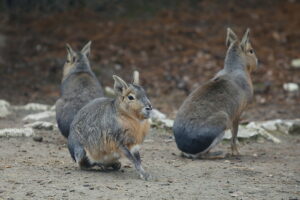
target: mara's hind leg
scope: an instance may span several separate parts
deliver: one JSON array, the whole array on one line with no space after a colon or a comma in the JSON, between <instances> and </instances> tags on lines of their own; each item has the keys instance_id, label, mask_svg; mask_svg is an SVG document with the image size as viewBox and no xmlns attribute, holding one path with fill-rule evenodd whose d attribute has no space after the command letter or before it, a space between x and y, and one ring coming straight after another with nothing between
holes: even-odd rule
<instances>
[{"instance_id":1,"label":"mara's hind leg","mask_svg":"<svg viewBox=\"0 0 300 200\"><path fill-rule=\"evenodd\" d=\"M236 119L235 121L234 119L231 130L232 135L231 142L231 154L235 156L240 155L238 150L237 143L237 141L238 143L237 138L239 123L239 119Z\"/></svg>"},{"instance_id":2,"label":"mara's hind leg","mask_svg":"<svg viewBox=\"0 0 300 200\"><path fill-rule=\"evenodd\" d=\"M225 156L223 152L222 151L214 152L210 152L210 150L220 143L222 141L224 134L224 132L222 132L219 136L215 138L211 145L203 152L202 152L196 156L198 156L198 158L205 159L221 159L225 158Z\"/></svg>"},{"instance_id":3,"label":"mara's hind leg","mask_svg":"<svg viewBox=\"0 0 300 200\"><path fill-rule=\"evenodd\" d=\"M109 170L107 169L112 168L113 171L118 171L121 167L121 162L117 161L115 161L115 162L107 164L98 163L97 166L98 166L104 170Z\"/></svg>"},{"instance_id":4,"label":"mara's hind leg","mask_svg":"<svg viewBox=\"0 0 300 200\"><path fill-rule=\"evenodd\" d=\"M78 145L77 144L74 148L74 154L75 160L78 165L81 168L79 169L85 170L90 168L96 165L91 163L86 155L86 153L82 146Z\"/></svg>"},{"instance_id":5,"label":"mara's hind leg","mask_svg":"<svg viewBox=\"0 0 300 200\"><path fill-rule=\"evenodd\" d=\"M116 162L110 165L110 166L113 170L118 171L121 167L121 162L117 161Z\"/></svg>"}]
</instances>

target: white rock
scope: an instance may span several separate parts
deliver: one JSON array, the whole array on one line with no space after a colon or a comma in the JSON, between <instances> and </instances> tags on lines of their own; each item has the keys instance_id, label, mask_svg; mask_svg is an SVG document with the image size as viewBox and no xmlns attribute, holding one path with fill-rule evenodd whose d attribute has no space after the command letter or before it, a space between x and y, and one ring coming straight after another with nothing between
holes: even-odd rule
<instances>
[{"instance_id":1,"label":"white rock","mask_svg":"<svg viewBox=\"0 0 300 200\"><path fill-rule=\"evenodd\" d=\"M54 123L42 121L38 121L28 124L26 124L25 127L29 127L35 129L51 130L52 130L57 126Z\"/></svg>"},{"instance_id":2,"label":"white rock","mask_svg":"<svg viewBox=\"0 0 300 200\"><path fill-rule=\"evenodd\" d=\"M0 118L3 118L11 114L10 109L9 111L10 105L10 103L4 100L0 100Z\"/></svg>"},{"instance_id":3,"label":"white rock","mask_svg":"<svg viewBox=\"0 0 300 200\"><path fill-rule=\"evenodd\" d=\"M38 121L43 119L55 117L55 112L53 111L46 111L44 112L37 113L33 114L30 114L23 118L23 121Z\"/></svg>"},{"instance_id":4,"label":"white rock","mask_svg":"<svg viewBox=\"0 0 300 200\"><path fill-rule=\"evenodd\" d=\"M273 132L278 131L278 127L283 123L283 120L278 119L276 120L272 120L261 123L261 127L270 132Z\"/></svg>"},{"instance_id":5,"label":"white rock","mask_svg":"<svg viewBox=\"0 0 300 200\"><path fill-rule=\"evenodd\" d=\"M164 128L172 128L174 123L174 120L170 119L167 118L165 114L156 109L153 109L151 113L151 125L152 123L155 127L155 125L162 126Z\"/></svg>"},{"instance_id":6,"label":"white rock","mask_svg":"<svg viewBox=\"0 0 300 200\"><path fill-rule=\"evenodd\" d=\"M259 134L257 131L251 128L247 128L243 126L239 126L238 137L239 138L244 138L242 139L249 138L250 138L255 136ZM232 135L230 130L226 130L224 135L223 138L224 139L231 139Z\"/></svg>"},{"instance_id":7,"label":"white rock","mask_svg":"<svg viewBox=\"0 0 300 200\"><path fill-rule=\"evenodd\" d=\"M166 119L166 115L158 110L157 109L153 109L151 112L151 119Z\"/></svg>"},{"instance_id":8,"label":"white rock","mask_svg":"<svg viewBox=\"0 0 300 200\"><path fill-rule=\"evenodd\" d=\"M291 63L291 66L295 68L300 68L300 58L296 59L293 59Z\"/></svg>"},{"instance_id":9,"label":"white rock","mask_svg":"<svg viewBox=\"0 0 300 200\"><path fill-rule=\"evenodd\" d=\"M50 109L51 111L55 111L56 109L56 105L54 104Z\"/></svg>"},{"instance_id":10,"label":"white rock","mask_svg":"<svg viewBox=\"0 0 300 200\"><path fill-rule=\"evenodd\" d=\"M24 137L29 137L33 135L34 135L34 130L31 128L7 128L5 129L0 129L0 137L21 137L26 136Z\"/></svg>"},{"instance_id":11,"label":"white rock","mask_svg":"<svg viewBox=\"0 0 300 200\"><path fill-rule=\"evenodd\" d=\"M35 103L28 103L28 104L20 106L14 106L13 108L16 110L22 110L37 111L46 111L50 109L51 107L52 106L43 104Z\"/></svg>"},{"instance_id":12,"label":"white rock","mask_svg":"<svg viewBox=\"0 0 300 200\"><path fill-rule=\"evenodd\" d=\"M285 91L292 92L296 92L300 89L299 88L298 84L294 83L285 83L283 84L283 88Z\"/></svg>"},{"instance_id":13,"label":"white rock","mask_svg":"<svg viewBox=\"0 0 300 200\"><path fill-rule=\"evenodd\" d=\"M171 128L172 128L174 123L174 120L168 119L161 119L160 121L166 126L164 127Z\"/></svg>"},{"instance_id":14,"label":"white rock","mask_svg":"<svg viewBox=\"0 0 300 200\"><path fill-rule=\"evenodd\" d=\"M279 143L281 142L280 139L279 139L271 134L266 130L262 127L261 123L251 122L248 125L244 126L239 126L238 136L236 137L241 138L250 138L255 136L260 135L265 138L275 143ZM231 134L230 130L227 130L224 135L223 139L231 139Z\"/></svg>"},{"instance_id":15,"label":"white rock","mask_svg":"<svg viewBox=\"0 0 300 200\"><path fill-rule=\"evenodd\" d=\"M267 139L273 142L279 144L277 143L281 143L281 140L271 134L266 131L262 129L260 129L259 132L259 134L266 138Z\"/></svg>"},{"instance_id":16,"label":"white rock","mask_svg":"<svg viewBox=\"0 0 300 200\"><path fill-rule=\"evenodd\" d=\"M250 123L245 127L248 128L252 129L252 130L257 132L258 134L271 141L275 143L279 143L281 142L280 139L276 138L276 137L269 133L268 132L265 128L263 128L262 124L264 124L267 122L263 123L252 122Z\"/></svg>"}]
</instances>

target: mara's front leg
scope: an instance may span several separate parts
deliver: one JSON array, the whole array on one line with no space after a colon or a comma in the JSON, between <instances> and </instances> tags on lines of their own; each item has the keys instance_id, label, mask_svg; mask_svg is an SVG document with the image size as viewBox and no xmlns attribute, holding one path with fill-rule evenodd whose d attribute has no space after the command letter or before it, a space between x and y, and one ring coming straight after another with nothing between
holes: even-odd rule
<instances>
[{"instance_id":1,"label":"mara's front leg","mask_svg":"<svg viewBox=\"0 0 300 200\"><path fill-rule=\"evenodd\" d=\"M141 164L140 154L139 154L138 150L133 151L135 152L130 152L130 150L126 147L122 145L121 148L121 149L124 154L134 165L141 178L147 181L148 180L152 177L146 172L144 170Z\"/></svg>"},{"instance_id":2,"label":"mara's front leg","mask_svg":"<svg viewBox=\"0 0 300 200\"><path fill-rule=\"evenodd\" d=\"M238 144L237 138L239 123L239 119L238 117L235 121L234 119L231 130L232 135L231 142L231 151L232 155L236 155L234 156L240 155L239 150L238 152L237 142Z\"/></svg>"}]
</instances>

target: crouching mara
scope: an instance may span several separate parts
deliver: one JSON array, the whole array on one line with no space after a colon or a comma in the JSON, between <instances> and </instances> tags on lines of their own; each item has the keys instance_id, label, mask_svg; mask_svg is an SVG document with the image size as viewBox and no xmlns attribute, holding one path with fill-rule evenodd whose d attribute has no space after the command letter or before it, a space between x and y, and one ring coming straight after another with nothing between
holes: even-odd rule
<instances>
[{"instance_id":1,"label":"crouching mara","mask_svg":"<svg viewBox=\"0 0 300 200\"><path fill-rule=\"evenodd\" d=\"M68 147L71 155L81 169L88 168L95 166L99 166L102 168L112 168L116 170L120 169L121 165L119 160L124 154L134 165L141 178L147 180L149 179L149 174L145 172L141 164L141 160L139 152L139 148L143 141L150 127L148 119L150 115L152 108L151 104L144 90L139 84L139 80L138 73L135 73L133 84L128 84L119 77L114 75L114 90L116 95L116 99L106 98L99 98L94 100L81 109L75 117L70 129L70 134L68 140Z\"/></svg>"},{"instance_id":2,"label":"crouching mara","mask_svg":"<svg viewBox=\"0 0 300 200\"><path fill-rule=\"evenodd\" d=\"M236 155L239 154L237 147L237 138L240 115L252 99L253 93L253 89L250 74L257 66L257 59L249 40L249 29L245 32L241 42L232 30L228 28L226 43L228 47L224 67L216 76L191 93L183 103L178 112L174 123L173 130L177 146L183 153L186 157L199 158L212 158L217 155L207 153L222 140L224 133L226 129L231 129L232 135L231 146L232 154Z\"/></svg>"}]
</instances>

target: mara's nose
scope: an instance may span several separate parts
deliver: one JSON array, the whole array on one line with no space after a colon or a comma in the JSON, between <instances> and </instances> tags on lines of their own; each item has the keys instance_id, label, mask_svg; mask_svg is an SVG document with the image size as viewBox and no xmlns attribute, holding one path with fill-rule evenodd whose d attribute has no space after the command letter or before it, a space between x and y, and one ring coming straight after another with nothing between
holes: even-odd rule
<instances>
[{"instance_id":1,"label":"mara's nose","mask_svg":"<svg viewBox=\"0 0 300 200\"><path fill-rule=\"evenodd\" d=\"M151 105L147 105L145 109L148 111L151 111L152 110L152 106Z\"/></svg>"}]
</instances>

